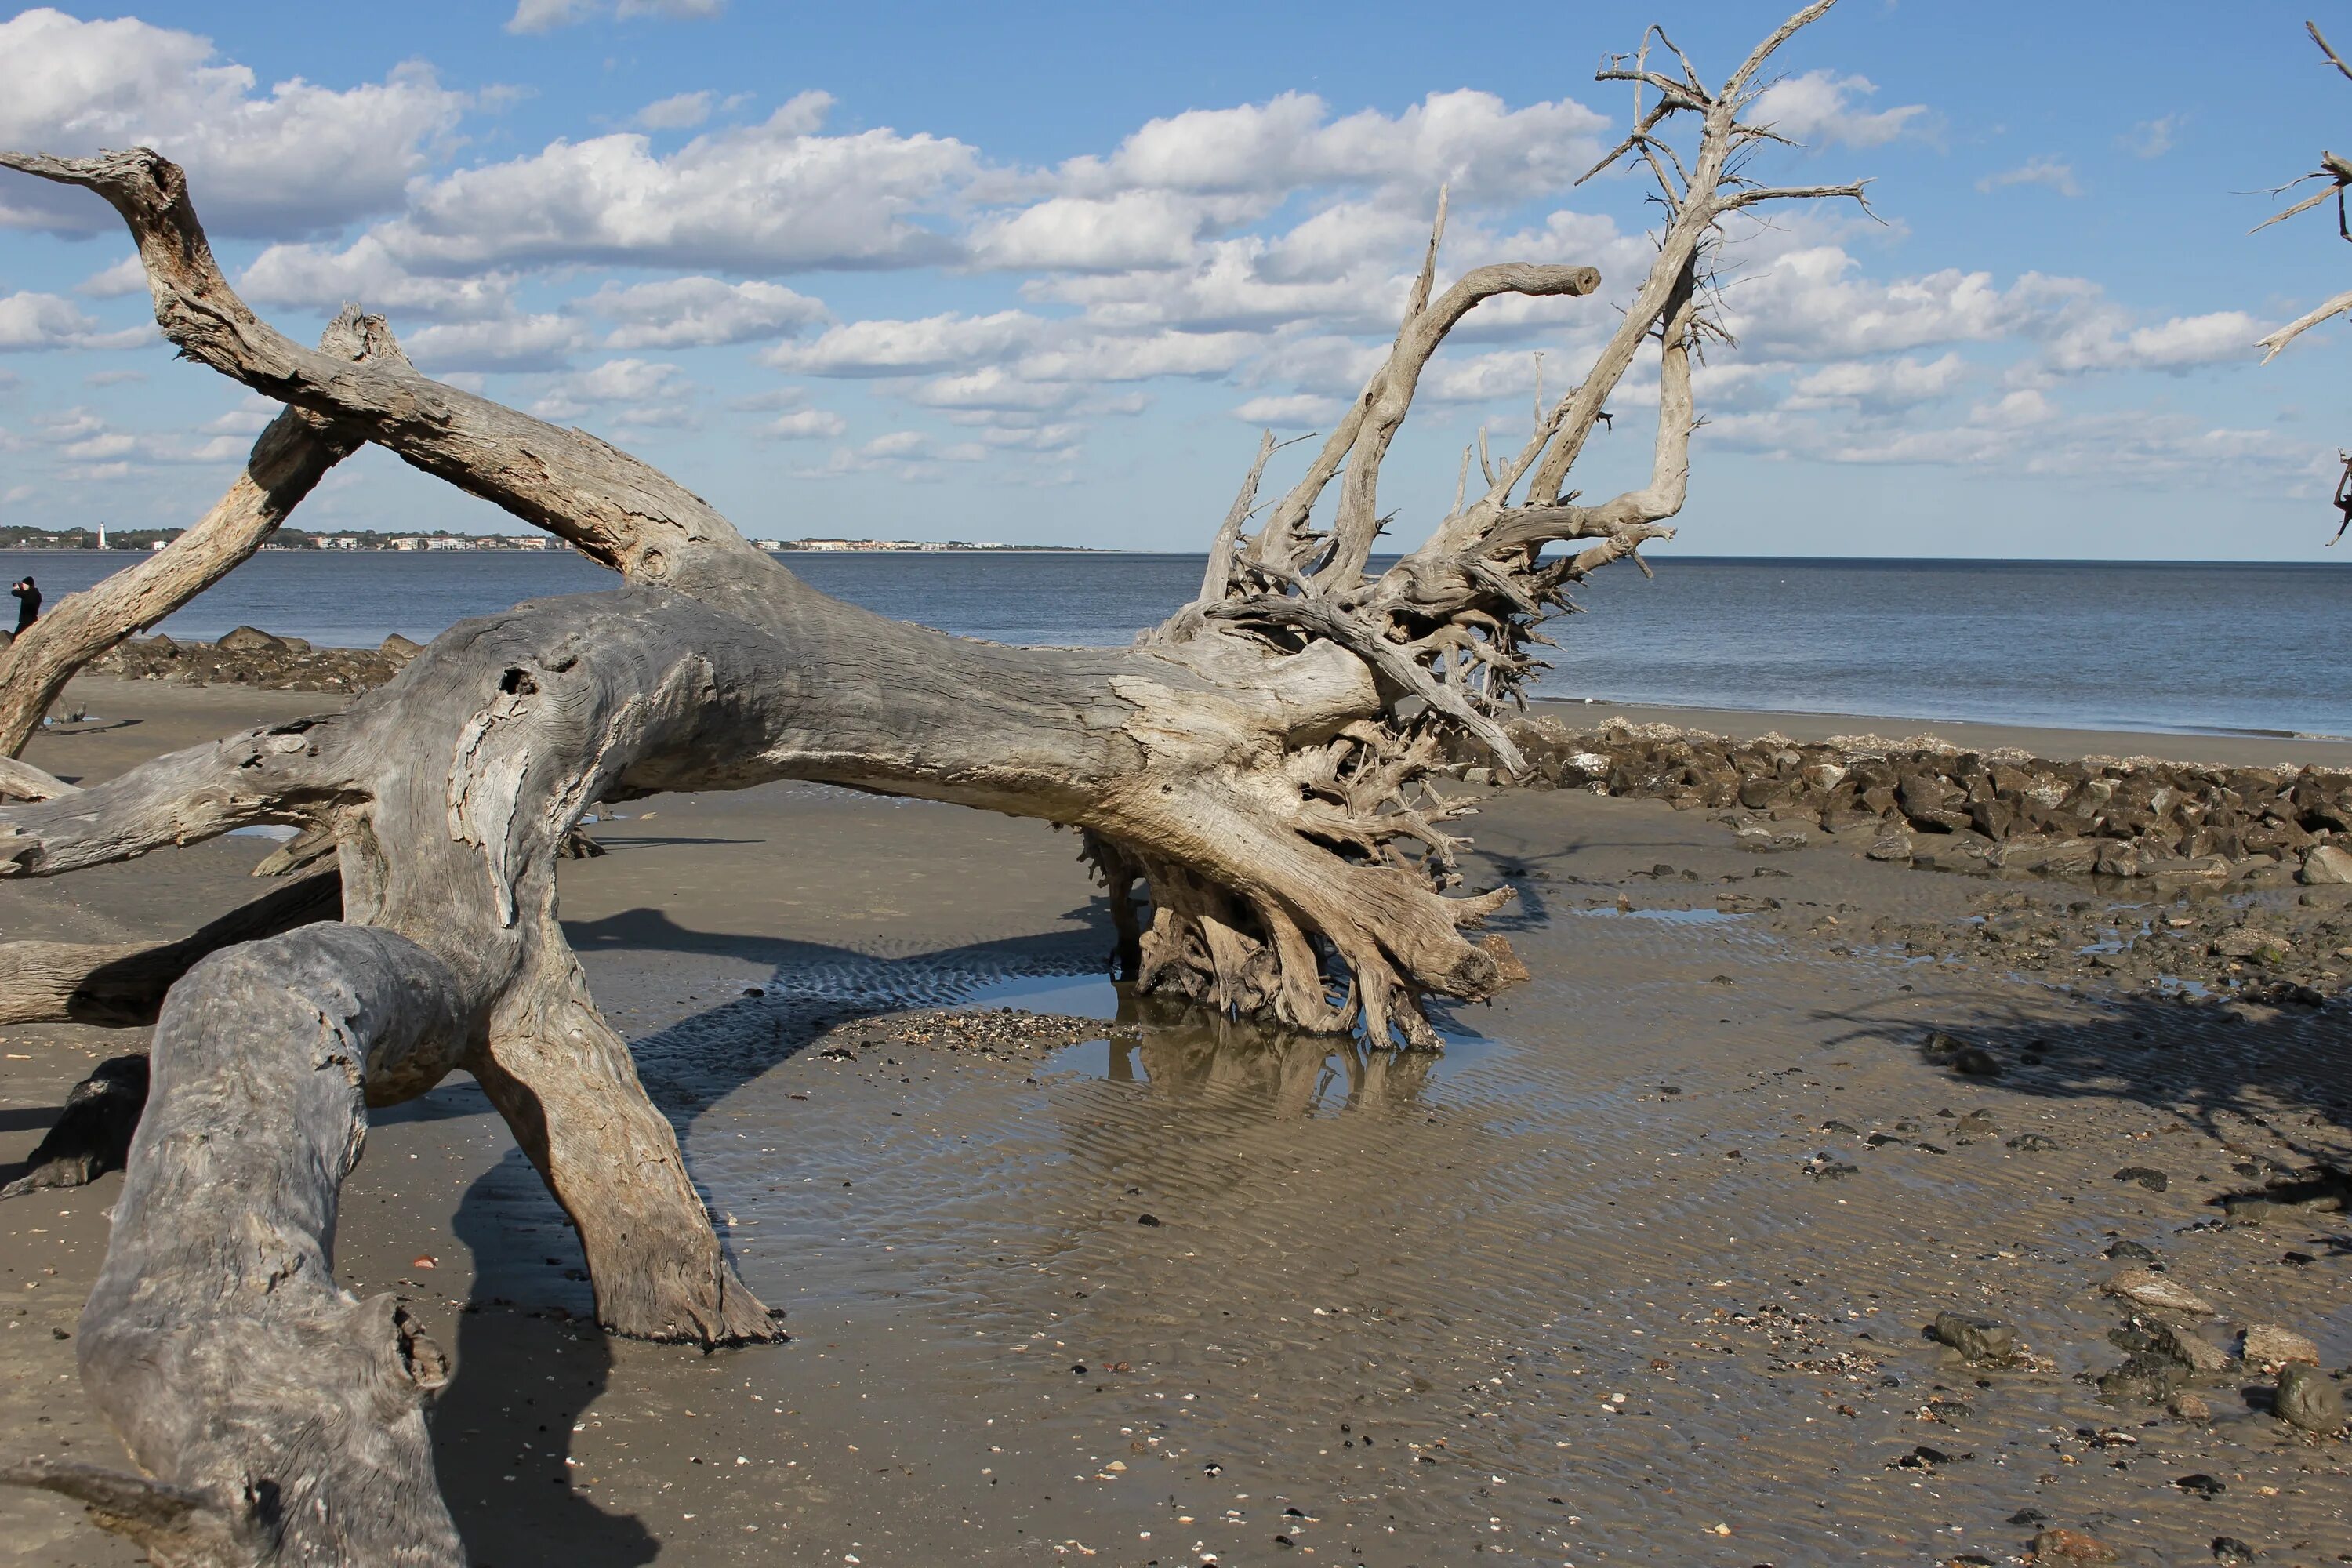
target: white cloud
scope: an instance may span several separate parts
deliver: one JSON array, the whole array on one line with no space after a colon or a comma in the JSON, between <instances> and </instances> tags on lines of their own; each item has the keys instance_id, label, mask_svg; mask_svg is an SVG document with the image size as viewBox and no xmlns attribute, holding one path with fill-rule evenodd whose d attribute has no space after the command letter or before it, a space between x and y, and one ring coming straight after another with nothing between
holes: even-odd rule
<instances>
[{"instance_id":1,"label":"white cloud","mask_svg":"<svg viewBox=\"0 0 2352 1568\"><path fill-rule=\"evenodd\" d=\"M1840 77L1828 69L1817 69L1777 81L1759 95L1744 118L1801 143L1821 147L1838 143L1859 148L1874 147L1925 130L1930 113L1925 105L1908 105L1869 113L1855 108L1853 100L1868 98L1879 89L1868 79L1859 76Z\"/></svg>"},{"instance_id":2,"label":"white cloud","mask_svg":"<svg viewBox=\"0 0 2352 1568\"><path fill-rule=\"evenodd\" d=\"M438 375L446 371L529 371L559 369L573 352L586 346L587 335L572 319L547 313L432 326L402 341L411 359L421 369Z\"/></svg>"},{"instance_id":3,"label":"white cloud","mask_svg":"<svg viewBox=\"0 0 2352 1568\"><path fill-rule=\"evenodd\" d=\"M1988 174L1977 182L1978 191L1989 194L1998 189L2025 185L2042 185L2065 197L2078 197L2084 193L2070 163L2062 159L2047 156L2034 156L2017 168Z\"/></svg>"},{"instance_id":4,"label":"white cloud","mask_svg":"<svg viewBox=\"0 0 2352 1568\"><path fill-rule=\"evenodd\" d=\"M633 117L634 123L644 129L656 131L690 129L703 124L710 116L714 95L710 90L704 89L677 94L648 104Z\"/></svg>"},{"instance_id":5,"label":"white cloud","mask_svg":"<svg viewBox=\"0 0 2352 1568\"><path fill-rule=\"evenodd\" d=\"M759 124L713 132L658 158L643 134L615 134L576 142L561 140L527 157L455 172L410 188L408 212L374 231L389 252L413 270L466 272L491 266L591 262L762 273L802 268L895 267L952 259L956 241L915 221L961 186L977 164L971 149L950 139L877 130L831 137L817 133L832 100L814 91L797 96Z\"/></svg>"},{"instance_id":6,"label":"white cloud","mask_svg":"<svg viewBox=\"0 0 2352 1568\"><path fill-rule=\"evenodd\" d=\"M676 19L706 19L717 16L724 10L724 0L617 0L617 5L609 0L520 0L505 29L513 34L537 34L580 23L608 13L625 20L648 16Z\"/></svg>"},{"instance_id":7,"label":"white cloud","mask_svg":"<svg viewBox=\"0 0 2352 1568\"><path fill-rule=\"evenodd\" d=\"M2255 342L2266 330L2265 324L2243 311L2228 310L2190 317L2174 317L2158 325L2120 331L2106 318L2060 336L2050 347L2044 363L2060 373L2095 370L2179 370L2212 363L2252 362Z\"/></svg>"},{"instance_id":8,"label":"white cloud","mask_svg":"<svg viewBox=\"0 0 2352 1568\"><path fill-rule=\"evenodd\" d=\"M839 415L830 410L810 408L786 413L756 427L755 433L774 438L790 440L835 438L845 433L848 422Z\"/></svg>"},{"instance_id":9,"label":"white cloud","mask_svg":"<svg viewBox=\"0 0 2352 1568\"><path fill-rule=\"evenodd\" d=\"M617 403L637 405L625 422L642 424L662 422L650 417L652 409L664 405L683 407L693 388L676 364L632 358L613 359L596 366L551 380L541 398L529 410L539 417L564 421L581 416L590 406Z\"/></svg>"},{"instance_id":10,"label":"white cloud","mask_svg":"<svg viewBox=\"0 0 2352 1568\"><path fill-rule=\"evenodd\" d=\"M2129 133L2117 137L2116 142L2119 147L2141 159L2154 159L2163 155L2173 148L2187 117L2177 112L2137 123Z\"/></svg>"},{"instance_id":11,"label":"white cloud","mask_svg":"<svg viewBox=\"0 0 2352 1568\"><path fill-rule=\"evenodd\" d=\"M760 353L761 362L788 372L834 377L892 376L951 370L988 363L1036 339L1044 325L1039 318L1014 310L978 317L948 313L918 320L871 319L835 325L808 343L782 343Z\"/></svg>"},{"instance_id":12,"label":"white cloud","mask_svg":"<svg viewBox=\"0 0 2352 1568\"><path fill-rule=\"evenodd\" d=\"M142 262L135 251L77 284L75 292L89 298L115 298L148 292L148 281Z\"/></svg>"},{"instance_id":13,"label":"white cloud","mask_svg":"<svg viewBox=\"0 0 2352 1568\"><path fill-rule=\"evenodd\" d=\"M1948 395L1966 379L1969 368L1958 353L1948 352L1937 359L1925 362L1909 356L1888 360L1852 361L1830 364L1795 380L1791 387L1796 395L1787 405L1796 407L1852 404L1880 409L1934 401Z\"/></svg>"},{"instance_id":14,"label":"white cloud","mask_svg":"<svg viewBox=\"0 0 2352 1568\"><path fill-rule=\"evenodd\" d=\"M1260 215L1264 204L1250 198L1193 195L1162 190L1129 190L1105 196L1056 196L979 226L971 240L975 259L987 266L1013 269L1105 271L1180 266L1191 258L1205 230L1247 221Z\"/></svg>"},{"instance_id":15,"label":"white cloud","mask_svg":"<svg viewBox=\"0 0 2352 1568\"><path fill-rule=\"evenodd\" d=\"M404 319L434 321L487 321L509 314L519 274L496 269L446 277L416 275L401 263L378 237L370 234L340 251L317 244L278 244L266 248L236 282L241 292L257 303L332 312L348 301L394 317L396 331Z\"/></svg>"},{"instance_id":16,"label":"white cloud","mask_svg":"<svg viewBox=\"0 0 2352 1568\"><path fill-rule=\"evenodd\" d=\"M0 298L0 352L36 352L73 348L123 348L144 342L154 334L146 327L110 332L100 331L100 323L60 295L22 291Z\"/></svg>"},{"instance_id":17,"label":"white cloud","mask_svg":"<svg viewBox=\"0 0 2352 1568\"><path fill-rule=\"evenodd\" d=\"M1335 418L1346 405L1341 400L1307 394L1267 395L1250 399L1232 411L1235 418L1255 425L1289 428L1318 427Z\"/></svg>"},{"instance_id":18,"label":"white cloud","mask_svg":"<svg viewBox=\"0 0 2352 1568\"><path fill-rule=\"evenodd\" d=\"M428 149L452 133L467 100L439 86L428 68L398 67L383 81L339 91L291 78L260 95L251 68L218 61L208 38L130 18L85 22L44 6L0 22L0 145L77 154L131 145L152 145L188 168L205 223L215 234L275 236L318 232L399 205L406 181L424 167ZM90 234L116 226L114 216L87 193L8 176L0 186L0 225Z\"/></svg>"},{"instance_id":19,"label":"white cloud","mask_svg":"<svg viewBox=\"0 0 2352 1568\"><path fill-rule=\"evenodd\" d=\"M1262 105L1192 111L1147 122L1107 158L1080 157L1060 164L1050 182L1058 194L1095 197L1139 188L1192 193L1253 193L1274 197L1303 186L1374 187L1400 194L1425 207L1441 184L1451 184L1456 200L1471 204L1565 189L1599 154L1606 118L1569 99L1513 110L1492 93L1465 89L1433 93L1393 118L1369 110L1334 121L1322 99L1287 92Z\"/></svg>"},{"instance_id":20,"label":"white cloud","mask_svg":"<svg viewBox=\"0 0 2352 1568\"><path fill-rule=\"evenodd\" d=\"M2005 289L1996 287L1990 273L1951 269L1888 281L1855 277L1860 263L1835 246L1809 246L1767 257L1741 258L1746 269L1726 290L1726 321L1747 352L1812 361L1853 358L1949 342L1990 341L2017 333L2096 299L2097 287L2085 281L2027 274Z\"/></svg>"},{"instance_id":21,"label":"white cloud","mask_svg":"<svg viewBox=\"0 0 2352 1568\"><path fill-rule=\"evenodd\" d=\"M755 280L731 285L712 277L692 276L622 287L609 283L579 303L581 310L619 323L606 337L606 346L623 349L719 345L792 334L828 318L823 303L777 284Z\"/></svg>"}]
</instances>

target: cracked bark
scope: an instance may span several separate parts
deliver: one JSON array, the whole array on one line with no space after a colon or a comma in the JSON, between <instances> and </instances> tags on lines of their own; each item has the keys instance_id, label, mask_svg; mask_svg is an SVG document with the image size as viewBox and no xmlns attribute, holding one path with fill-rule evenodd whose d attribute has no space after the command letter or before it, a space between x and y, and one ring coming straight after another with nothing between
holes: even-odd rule
<instances>
[{"instance_id":1,"label":"cracked bark","mask_svg":"<svg viewBox=\"0 0 2352 1568\"><path fill-rule=\"evenodd\" d=\"M644 1095L623 1040L600 1016L557 920L556 860L592 804L797 778L969 805L1073 826L1112 890L1120 955L1139 987L1296 1027L1434 1047L1432 999L1481 1000L1525 974L1501 938L1472 935L1510 890L1460 890L1454 804L1435 787L1451 740L1475 734L1517 766L1500 721L1537 664L1524 650L1572 582L1667 533L1687 480L1690 354L1722 218L1783 193L1745 185L1735 154L1770 133L1738 121L1764 60L1825 3L1795 16L1717 92L1686 71L1623 148L1656 171L1669 216L1660 258L1594 371L1399 564L1369 577L1381 460L1445 334L1486 298L1591 293L1591 268L1548 264L1480 268L1437 290L1438 233L1387 363L1263 528L1246 531L1270 439L1217 540L1201 596L1131 648L1012 648L956 639L824 597L746 541L699 497L614 447L426 378L401 362L306 350L254 316L216 268L178 168L146 149L82 160L0 153L0 165L94 190L123 216L140 247L161 327L184 355L550 531L622 575L617 591L537 602L450 629L392 681L334 715L262 728L162 758L110 783L0 810L0 875L58 875L268 821L333 841L342 918L206 957L170 989L156 1032L153 1101L131 1150L124 1212L81 1336L84 1381L153 1480L54 1470L20 1478L79 1494L167 1562L459 1562L424 1457L418 1405L438 1365L413 1328L334 1290L327 1250L337 1186L359 1152L366 1106L395 1102L460 1067L477 1076L582 1232L601 1321L614 1331L713 1345L777 1331L723 1257L667 1122ZM1642 489L1589 507L1557 488L1620 377L1655 340L1663 390L1653 476ZM1678 113L1701 121L1691 160L1664 152L1659 128ZM268 1103L232 1107L223 1085L251 1073ZM219 1294L266 1268L265 1304ZM179 1142L212 1117L229 1131L204 1152ZM1328 529L1313 525L1318 496L1345 473ZM267 1235L221 1230L249 1209ZM1549 544L1593 542L1548 562Z\"/></svg>"}]
</instances>

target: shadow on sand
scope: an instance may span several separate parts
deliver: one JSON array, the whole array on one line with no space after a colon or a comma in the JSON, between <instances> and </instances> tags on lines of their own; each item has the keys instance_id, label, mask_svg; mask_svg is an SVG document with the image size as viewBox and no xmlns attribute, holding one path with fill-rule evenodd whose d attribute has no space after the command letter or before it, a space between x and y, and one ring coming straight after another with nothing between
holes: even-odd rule
<instances>
[{"instance_id":1,"label":"shadow on sand","mask_svg":"<svg viewBox=\"0 0 2352 1568\"><path fill-rule=\"evenodd\" d=\"M475 1568L560 1563L570 1568L634 1568L656 1557L659 1543L638 1518L607 1511L594 1499L597 1479L572 1463L571 1429L609 1384L614 1351L594 1325L583 1260L571 1226L520 1151L511 1150L466 1192L452 1229L473 1254L476 1285L457 1323L457 1373L432 1416L437 1472ZM840 1026L881 1014L952 1005L1007 977L1100 974L1113 941L1107 904L1100 899L1070 914L1083 929L889 959L820 944L687 928L649 909L566 926L576 951L590 956L636 952L723 955L763 966L768 981L632 1040L646 1090L685 1135L704 1110ZM1122 994L1118 1019L1106 1019L1106 1079L1148 1082L1156 1093L1251 1107L1255 1115L1294 1116L1337 1109L1407 1109L1417 1103L1436 1058L1370 1049L1346 1037L1302 1036ZM384 1120L432 1120L482 1113L473 1093L438 1094L388 1113ZM655 1353L698 1355L683 1346Z\"/></svg>"}]
</instances>

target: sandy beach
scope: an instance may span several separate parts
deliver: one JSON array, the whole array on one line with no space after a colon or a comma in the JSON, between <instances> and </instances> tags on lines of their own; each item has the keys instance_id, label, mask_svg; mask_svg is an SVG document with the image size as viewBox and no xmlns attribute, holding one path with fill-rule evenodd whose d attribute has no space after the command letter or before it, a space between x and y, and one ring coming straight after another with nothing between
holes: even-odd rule
<instances>
[{"instance_id":1,"label":"sandy beach","mask_svg":"<svg viewBox=\"0 0 2352 1568\"><path fill-rule=\"evenodd\" d=\"M462 1076L378 1121L344 1200L336 1262L352 1289L399 1291L458 1364L433 1418L440 1478L475 1563L1259 1563L1293 1556L1362 1564L2016 1563L2045 1529L2095 1535L2127 1563L2209 1563L2231 1540L2279 1564L2352 1561L2347 1447L2280 1422L2257 1366L2134 1393L2111 1378L2153 1316L2101 1286L2150 1263L2214 1309L2181 1320L2220 1350L2253 1324L2308 1335L2328 1369L2352 1363L2352 1244L2341 1200L2227 1211L2219 1200L2315 1167L2352 1168L2352 1037L2341 999L2321 1007L2198 1006L1879 939L1873 925L1974 931L1998 897L2014 912L2149 918L2218 895L1989 879L1879 864L1832 841L1759 858L1706 814L1576 792L1494 791L1483 803L1470 879L1519 889L1505 930L1534 980L1447 1016L1443 1058L1366 1055L1342 1041L1139 1016L1101 976L1108 923L1067 834L973 811L794 785L636 802L593 829L611 853L562 868L565 922L754 1289L788 1311L789 1342L709 1354L598 1335L576 1243L494 1111ZM124 1461L78 1389L71 1338L121 1175L1 1204L0 1454ZM0 936L173 937L249 897L267 839L234 837L54 882L0 883ZM318 710L319 696L83 679L72 697L95 718L40 735L26 760L83 782L244 724ZM1654 710L1627 716L1739 732L1946 734L1960 743L2251 763L2339 761L2352 747L2287 740L2005 731L1901 721ZM141 1033L40 1025L0 1029L0 1181L14 1175L72 1083ZM0 1541L28 1565L138 1562L60 1500L0 1491ZM909 1015L944 1005L1102 1018L989 1049ZM1925 1332L1947 1310L2009 1323L2026 1352L2011 1365L1969 1365ZM1998 1076L1966 1072L1921 1044L1942 1030L1989 1054ZM2327 889L2232 896L2322 915Z\"/></svg>"}]
</instances>

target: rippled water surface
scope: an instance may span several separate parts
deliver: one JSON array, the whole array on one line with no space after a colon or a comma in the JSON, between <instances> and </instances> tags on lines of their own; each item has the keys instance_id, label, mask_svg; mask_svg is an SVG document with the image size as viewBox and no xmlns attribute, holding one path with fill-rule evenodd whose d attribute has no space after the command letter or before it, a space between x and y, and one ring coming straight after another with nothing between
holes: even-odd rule
<instances>
[{"instance_id":1,"label":"rippled water surface","mask_svg":"<svg viewBox=\"0 0 2352 1568\"><path fill-rule=\"evenodd\" d=\"M2352 605L2352 565L1741 560L1664 556L1652 583L1629 571L1603 574L1578 594L1589 613L1559 627L1547 693L1630 702L2128 729L2258 731L2352 736L2352 647L2340 634ZM928 555L790 555L788 563L823 590L882 612L963 635L1020 644L1121 646L1196 592L1203 557L1102 552ZM613 576L570 552L287 553L263 553L164 625L171 636L202 639L247 623L336 646L374 645L391 631L425 640L462 618L493 613L524 598L604 589ZM0 552L0 571L36 574L54 597L128 563L121 552Z\"/></svg>"}]
</instances>

